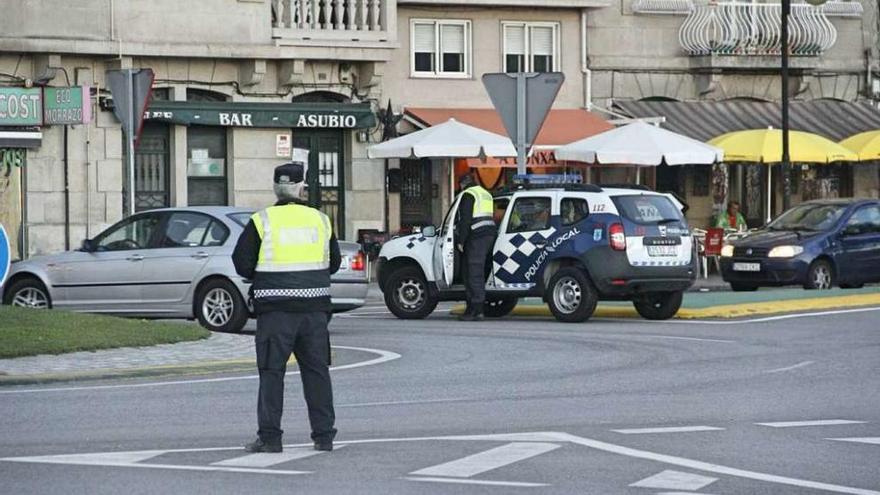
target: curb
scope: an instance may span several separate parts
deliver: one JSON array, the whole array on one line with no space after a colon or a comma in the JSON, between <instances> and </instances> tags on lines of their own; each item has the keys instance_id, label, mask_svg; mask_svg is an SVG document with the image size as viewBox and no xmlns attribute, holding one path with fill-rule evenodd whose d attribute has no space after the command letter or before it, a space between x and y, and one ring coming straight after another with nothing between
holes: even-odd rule
<instances>
[{"instance_id":1,"label":"curb","mask_svg":"<svg viewBox=\"0 0 880 495\"><path fill-rule=\"evenodd\" d=\"M700 308L683 308L675 315L674 319L731 319L752 316L766 316L803 311L810 311L851 308L870 306L880 306L880 294L858 294L860 295L822 297L814 298L722 305ZM641 318L633 307L607 306L598 305L592 316L602 318ZM509 314L513 316L540 317L553 317L547 305L519 305ZM453 307L450 313L454 315L461 314L464 310L464 304Z\"/></svg>"},{"instance_id":2,"label":"curb","mask_svg":"<svg viewBox=\"0 0 880 495\"><path fill-rule=\"evenodd\" d=\"M4 375L0 374L0 386L45 384L50 383L76 381L90 381L107 379L200 375L208 374L256 371L255 359L247 359L245 360L211 361L187 365L164 365L138 368L122 369L105 369L39 374Z\"/></svg>"}]
</instances>

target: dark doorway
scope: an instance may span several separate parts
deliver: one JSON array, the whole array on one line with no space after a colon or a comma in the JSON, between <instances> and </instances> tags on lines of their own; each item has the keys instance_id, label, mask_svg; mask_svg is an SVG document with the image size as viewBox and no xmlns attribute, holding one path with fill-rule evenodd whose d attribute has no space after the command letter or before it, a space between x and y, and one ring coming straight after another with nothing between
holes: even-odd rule
<instances>
[{"instance_id":1,"label":"dark doorway","mask_svg":"<svg viewBox=\"0 0 880 495\"><path fill-rule=\"evenodd\" d=\"M335 233L339 239L345 239L345 217L344 210L345 184L344 177L345 161L342 131L318 129L293 129L293 147L309 150L309 162L307 180L309 187L309 201L311 205L318 208L330 217Z\"/></svg>"},{"instance_id":2,"label":"dark doorway","mask_svg":"<svg viewBox=\"0 0 880 495\"><path fill-rule=\"evenodd\" d=\"M135 211L141 211L170 206L170 199L169 126L164 124L145 122L143 126L139 142L135 152L135 162L134 166L135 178Z\"/></svg>"},{"instance_id":3,"label":"dark doorway","mask_svg":"<svg viewBox=\"0 0 880 495\"><path fill-rule=\"evenodd\" d=\"M401 174L400 215L400 222L402 227L424 226L432 223L432 194L431 171L431 161L427 159L420 160L400 160Z\"/></svg>"}]
</instances>

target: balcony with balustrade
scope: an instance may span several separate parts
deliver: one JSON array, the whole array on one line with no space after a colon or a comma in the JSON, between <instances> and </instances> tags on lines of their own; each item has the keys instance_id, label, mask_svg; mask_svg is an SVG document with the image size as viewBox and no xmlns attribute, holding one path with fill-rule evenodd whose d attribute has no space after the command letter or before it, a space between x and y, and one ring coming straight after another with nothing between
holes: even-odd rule
<instances>
[{"instance_id":1,"label":"balcony with balustrade","mask_svg":"<svg viewBox=\"0 0 880 495\"><path fill-rule=\"evenodd\" d=\"M781 53L781 5L777 3L757 3L737 1L725 1L693 4L679 30L680 45L688 55L693 56L692 63L699 67L774 68L778 66L778 57ZM789 44L793 67L816 67L819 63L818 58L834 45L838 37L837 29L831 21L825 7L793 2L789 19ZM835 4L832 15L845 15L850 12Z\"/></svg>"},{"instance_id":2,"label":"balcony with balustrade","mask_svg":"<svg viewBox=\"0 0 880 495\"><path fill-rule=\"evenodd\" d=\"M273 37L279 46L328 47L367 49L389 49L397 47L396 30L396 20L397 0L272 0L272 11Z\"/></svg>"}]
</instances>

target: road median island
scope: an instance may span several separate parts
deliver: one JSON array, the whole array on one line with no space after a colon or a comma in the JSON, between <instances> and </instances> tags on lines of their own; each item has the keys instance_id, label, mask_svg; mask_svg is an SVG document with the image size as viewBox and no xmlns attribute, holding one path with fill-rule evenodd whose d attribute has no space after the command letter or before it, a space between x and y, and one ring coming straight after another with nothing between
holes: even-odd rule
<instances>
[{"instance_id":1,"label":"road median island","mask_svg":"<svg viewBox=\"0 0 880 495\"><path fill-rule=\"evenodd\" d=\"M211 333L196 325L122 318L107 316L76 313L58 310L39 310L1 306L0 311L0 359L49 354L59 354L82 351L90 351L123 347L141 347L206 339Z\"/></svg>"},{"instance_id":2,"label":"road median island","mask_svg":"<svg viewBox=\"0 0 880 495\"><path fill-rule=\"evenodd\" d=\"M836 289L821 291L809 291L798 288L768 289L744 293L720 292L703 293L697 292L689 292L685 294L682 307L674 318L681 319L730 319L757 316L768 316L780 314L876 306L880 306L880 285L858 289ZM599 318L641 318L630 302L600 302L593 316ZM524 317L553 317L546 304L535 298L522 299L509 315ZM463 304L452 308L452 315L461 314L464 309Z\"/></svg>"}]
</instances>

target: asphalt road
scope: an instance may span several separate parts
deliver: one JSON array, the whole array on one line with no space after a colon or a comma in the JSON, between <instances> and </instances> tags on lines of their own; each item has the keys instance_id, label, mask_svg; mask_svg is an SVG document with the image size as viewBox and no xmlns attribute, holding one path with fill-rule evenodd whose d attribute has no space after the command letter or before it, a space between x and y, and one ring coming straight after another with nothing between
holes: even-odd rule
<instances>
[{"instance_id":1,"label":"asphalt road","mask_svg":"<svg viewBox=\"0 0 880 495\"><path fill-rule=\"evenodd\" d=\"M880 493L880 311L862 310L821 316L734 322L649 322L638 320L606 320L571 326L541 319L508 319L463 325L441 311L421 322L395 320L378 304L332 320L333 344L376 350L363 356L366 365L333 372L339 431L336 451L314 455L308 443L308 429L298 376L288 376L285 453L248 456L239 448L255 434L256 379L230 375L163 380L90 382L0 389L0 493L128 494L133 493L451 493L723 494Z\"/></svg>"}]
</instances>

